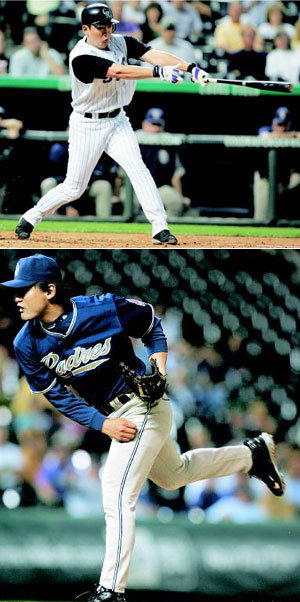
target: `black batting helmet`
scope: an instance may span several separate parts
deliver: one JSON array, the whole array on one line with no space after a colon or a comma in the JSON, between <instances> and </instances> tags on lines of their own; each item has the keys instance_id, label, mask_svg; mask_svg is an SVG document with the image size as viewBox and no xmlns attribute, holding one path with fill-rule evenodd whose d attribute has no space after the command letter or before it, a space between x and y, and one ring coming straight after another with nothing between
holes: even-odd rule
<instances>
[{"instance_id":1,"label":"black batting helmet","mask_svg":"<svg viewBox=\"0 0 300 602\"><path fill-rule=\"evenodd\" d=\"M106 26L112 26L114 32L116 24L120 22L113 18L113 14L110 8L106 4L100 3L95 2L86 6L83 10L81 15L81 19L82 25L93 25L98 28Z\"/></svg>"}]
</instances>

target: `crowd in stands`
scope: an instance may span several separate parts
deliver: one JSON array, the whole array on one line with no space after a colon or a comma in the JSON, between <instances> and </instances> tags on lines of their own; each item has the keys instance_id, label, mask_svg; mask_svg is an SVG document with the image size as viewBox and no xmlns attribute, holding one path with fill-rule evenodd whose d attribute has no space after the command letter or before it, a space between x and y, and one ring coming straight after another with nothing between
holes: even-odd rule
<instances>
[{"instance_id":1,"label":"crowd in stands","mask_svg":"<svg viewBox=\"0 0 300 602\"><path fill-rule=\"evenodd\" d=\"M300 315L299 284L300 257L298 251L237 251L233 253L227 250L156 253L149 251L98 251L93 249L73 252L57 251L52 254L64 266L66 278L74 294L100 294L108 290L130 297L135 296L154 303L157 314L161 316L169 345L168 371L169 391L174 416L173 437L182 452L191 448L237 444L247 436L255 436L263 430L273 434L278 445L278 463L288 484L285 497L275 499L260 482L241 474L213 480L199 481L179 490L170 492L146 482L138 502L138 515L170 518L179 512L195 522L210 521L252 522L298 518L300 509L300 428L296 405L299 394L300 343L296 325ZM0 504L13 510L19 506L62 507L72 516L101 515L101 476L109 443L108 438L86 429L55 411L43 396L31 394L13 356L12 341L20 325L12 310L10 298L1 298L0 395ZM11 277L18 251L3 251L3 276ZM145 359L144 346L136 343L136 354Z\"/></svg>"},{"instance_id":2,"label":"crowd in stands","mask_svg":"<svg viewBox=\"0 0 300 602\"><path fill-rule=\"evenodd\" d=\"M227 2L189 0L107 0L116 19L120 21L115 32L134 36L157 49L168 50L191 62L197 62L210 73L218 73L221 77L258 79L263 77L268 79L299 81L300 65L300 11L298 2L282 1L247 0ZM0 5L0 74L44 76L51 75L59 76L67 73L68 57L70 51L82 34L79 15L89 0L43 0L9 1L1 0Z\"/></svg>"}]
</instances>

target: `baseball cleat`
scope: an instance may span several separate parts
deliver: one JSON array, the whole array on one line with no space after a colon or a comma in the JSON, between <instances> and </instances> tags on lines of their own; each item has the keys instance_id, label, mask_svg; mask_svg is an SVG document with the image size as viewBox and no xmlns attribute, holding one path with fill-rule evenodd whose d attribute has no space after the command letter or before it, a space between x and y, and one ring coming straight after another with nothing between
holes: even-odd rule
<instances>
[{"instance_id":1,"label":"baseball cleat","mask_svg":"<svg viewBox=\"0 0 300 602\"><path fill-rule=\"evenodd\" d=\"M127 600L125 596L125 594L121 593L114 592L111 590L107 589L100 585L88 600L87 602L100 602L104 601L109 602L127 602Z\"/></svg>"},{"instance_id":2,"label":"baseball cleat","mask_svg":"<svg viewBox=\"0 0 300 602\"><path fill-rule=\"evenodd\" d=\"M30 235L33 230L33 226L23 218L21 218L16 228L15 232L18 238L19 239L23 239L23 240L31 238L30 237Z\"/></svg>"},{"instance_id":3,"label":"baseball cleat","mask_svg":"<svg viewBox=\"0 0 300 602\"><path fill-rule=\"evenodd\" d=\"M281 496L284 494L285 482L276 465L276 461L275 444L273 438L270 434L264 432L259 436L252 439L246 439L244 443L250 450L252 454L253 465L248 474L264 482L270 490L275 496Z\"/></svg>"},{"instance_id":4,"label":"baseball cleat","mask_svg":"<svg viewBox=\"0 0 300 602\"><path fill-rule=\"evenodd\" d=\"M166 229L159 232L159 233L152 237L152 243L155 244L168 244L175 245L179 242L178 241L175 236L171 234L169 230Z\"/></svg>"}]
</instances>

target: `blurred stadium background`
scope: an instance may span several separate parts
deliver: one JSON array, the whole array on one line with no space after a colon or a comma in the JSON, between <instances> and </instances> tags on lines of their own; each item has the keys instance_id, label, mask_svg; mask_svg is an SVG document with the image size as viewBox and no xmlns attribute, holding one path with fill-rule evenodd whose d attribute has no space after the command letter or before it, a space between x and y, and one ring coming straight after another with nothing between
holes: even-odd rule
<instances>
[{"instance_id":1,"label":"blurred stadium background","mask_svg":"<svg viewBox=\"0 0 300 602\"><path fill-rule=\"evenodd\" d=\"M102 250L54 251L50 253L60 264L73 295L112 292L152 303L160 316L169 341L169 392L174 414L173 436L182 452L194 447L234 444L263 430L273 433L278 447L278 462L287 482L286 496L274 499L261 483L242 475L199 482L174 492L165 491L146 481L137 507L137 539L129 583L133 601L152 600L254 600L298 599L300 590L299 514L300 510L300 424L298 410L300 362L300 336L297 328L300 314L300 252L296 250L241 251L215 250L125 251L121 250ZM0 299L0 587L2 600L71 600L97 580L104 551L104 522L101 501L101 475L109 443L106 438L87 430L58 414L42 396L32 396L13 356L12 342L21 325L11 296L3 292ZM12 278L17 259L30 254L18 250L1 250L1 281ZM142 348L135 342L137 353L144 357Z\"/></svg>"},{"instance_id":2,"label":"blurred stadium background","mask_svg":"<svg viewBox=\"0 0 300 602\"><path fill-rule=\"evenodd\" d=\"M299 180L300 139L296 138L271 137L266 140L257 135L261 126L270 126L278 106L286 105L290 112L290 130L300 132L300 121L298 108L300 91L299 2L275 2L279 16L277 26L270 25L268 10L273 2L212 2L146 1L134 2L113 0L110 5L121 22L120 31L129 33L147 42L161 38L160 22L167 17L174 20L179 41L178 54L187 50L194 59L214 77L259 79L258 68L264 62L262 78L292 80L296 87L291 95L268 93L225 85L211 85L204 89L191 83L188 77L180 87L151 80L138 82L135 99L126 110L135 130L139 129L149 107L161 107L165 112L167 134L142 134L139 138L143 145L151 145L164 151L177 152L186 173L182 177L182 205L179 211L169 213L169 221L181 223L236 223L240 225L277 223L281 225L299 224ZM67 70L69 52L81 34L80 13L86 2L74 0L0 0L0 79L2 111L0 115L0 218L18 217L41 197L41 182L52 176L63 177L66 168L60 166L57 174L48 161L51 144L67 140L66 129L70 112L70 83ZM35 26L39 36L55 52L64 75L48 74L42 70L39 76L31 69L27 75L17 70L15 55L21 51L24 29ZM133 203L131 186L127 186L122 196L114 196L110 212L104 221L145 221ZM248 72L240 72L234 63L237 52L245 50L242 32L245 26L254 27L256 38ZM80 201L67 212L68 219L83 220L87 215L101 221L105 218L98 215L91 187ZM273 73L267 68L269 55L277 50L274 37L283 30L288 37L288 48L279 51L286 70ZM232 18L227 14L230 5L240 5L240 14L227 41L220 38L219 27ZM23 123L23 128L7 128L2 124L8 119L16 119ZM254 175L258 170L263 182L258 190L256 208ZM1 219L1 230L12 230L11 223ZM199 173L205 174L199 191ZM64 207L58 217L62 220L66 217ZM187 11L194 9L192 24ZM176 4L183 4L185 8L176 11ZM191 199L188 205L183 199Z\"/></svg>"}]
</instances>

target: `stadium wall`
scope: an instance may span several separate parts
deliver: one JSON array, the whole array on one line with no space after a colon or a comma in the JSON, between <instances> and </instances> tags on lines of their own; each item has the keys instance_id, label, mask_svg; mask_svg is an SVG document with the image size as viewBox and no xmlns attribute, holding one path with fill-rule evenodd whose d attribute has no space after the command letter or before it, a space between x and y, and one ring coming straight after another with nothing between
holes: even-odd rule
<instances>
[{"instance_id":1,"label":"stadium wall","mask_svg":"<svg viewBox=\"0 0 300 602\"><path fill-rule=\"evenodd\" d=\"M182 516L166 523L155 520L138 520L136 545L133 557L129 588L137 590L187 592L197 592L199 596L246 597L255 592L256 597L273 600L300 595L300 523L288 522L251 525L192 523ZM33 592L37 592L41 587L54 597L54 593L68 587L77 592L97 580L104 554L105 536L104 519L72 519L60 510L38 510L21 509L14 511L0 510L0 591L8 597L22 591L22 596L34 598Z\"/></svg>"}]
</instances>

